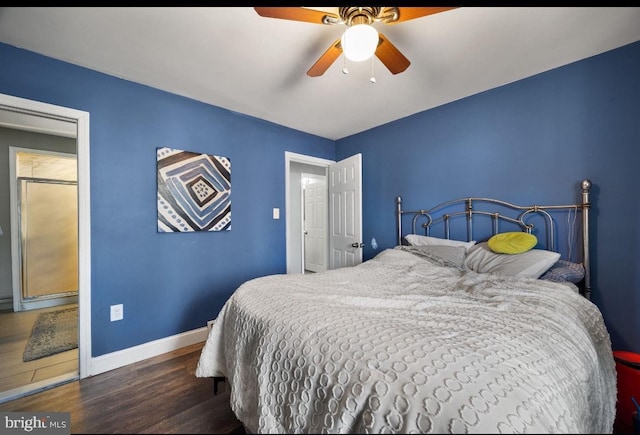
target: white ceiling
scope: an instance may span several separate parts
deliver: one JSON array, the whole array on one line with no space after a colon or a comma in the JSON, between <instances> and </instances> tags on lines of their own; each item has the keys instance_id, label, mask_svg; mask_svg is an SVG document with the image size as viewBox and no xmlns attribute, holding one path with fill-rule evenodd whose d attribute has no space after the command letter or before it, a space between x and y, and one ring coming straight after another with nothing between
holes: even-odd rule
<instances>
[{"instance_id":1,"label":"white ceiling","mask_svg":"<svg viewBox=\"0 0 640 435\"><path fill-rule=\"evenodd\" d=\"M412 63L406 71L393 76L376 57L373 66L376 83L370 83L371 62L348 63L349 75L342 74L342 56L320 77L308 77L305 72L344 31L344 25L325 25L261 17L250 7L0 7L0 41L75 64L333 140L341 138L474 94L530 76L640 40L640 7L463 7L393 25L378 23L374 24ZM337 8L313 8L338 12Z\"/></svg>"}]
</instances>

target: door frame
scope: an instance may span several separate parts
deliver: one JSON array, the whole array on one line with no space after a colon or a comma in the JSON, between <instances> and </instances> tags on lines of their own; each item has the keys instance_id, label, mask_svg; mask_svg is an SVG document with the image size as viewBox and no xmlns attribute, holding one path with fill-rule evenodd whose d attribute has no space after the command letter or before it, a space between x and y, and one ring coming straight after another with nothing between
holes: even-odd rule
<instances>
[{"instance_id":1,"label":"door frame","mask_svg":"<svg viewBox=\"0 0 640 435\"><path fill-rule=\"evenodd\" d=\"M90 191L90 155L89 112L8 95L0 93L0 109L30 116L58 119L75 123L77 129L76 144L78 170L77 177L78 199L78 251L79 317L78 321L79 337L78 355L79 377L84 378L90 375L91 365L91 252ZM39 132L43 131L36 126L30 125L27 121L23 124L7 127ZM12 219L11 228L12 238L17 232L16 223ZM12 251L15 244L12 239Z\"/></svg>"},{"instance_id":2,"label":"door frame","mask_svg":"<svg viewBox=\"0 0 640 435\"><path fill-rule=\"evenodd\" d=\"M293 261L290 246L292 242L290 233L292 225L291 220L291 210L290 197L291 193L290 184L290 179L291 163L293 162L311 165L313 166L322 167L326 169L331 165L336 163L335 161L296 153L288 151L285 151L285 209L286 243L286 274L293 273L290 266L291 262ZM302 253L300 260L301 271L304 271L304 253Z\"/></svg>"}]
</instances>

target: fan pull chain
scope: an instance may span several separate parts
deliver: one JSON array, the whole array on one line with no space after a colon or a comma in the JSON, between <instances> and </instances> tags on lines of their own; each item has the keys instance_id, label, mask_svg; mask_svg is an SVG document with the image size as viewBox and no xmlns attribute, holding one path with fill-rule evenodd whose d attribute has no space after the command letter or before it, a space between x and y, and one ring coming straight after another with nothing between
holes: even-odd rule
<instances>
[{"instance_id":1,"label":"fan pull chain","mask_svg":"<svg viewBox=\"0 0 640 435\"><path fill-rule=\"evenodd\" d=\"M371 74L370 81L371 83L375 83L376 81L374 74L374 57L376 56L371 56Z\"/></svg>"},{"instance_id":2,"label":"fan pull chain","mask_svg":"<svg viewBox=\"0 0 640 435\"><path fill-rule=\"evenodd\" d=\"M343 66L342 70L343 74L348 74L349 71L348 70L346 63L346 56L343 55Z\"/></svg>"}]
</instances>

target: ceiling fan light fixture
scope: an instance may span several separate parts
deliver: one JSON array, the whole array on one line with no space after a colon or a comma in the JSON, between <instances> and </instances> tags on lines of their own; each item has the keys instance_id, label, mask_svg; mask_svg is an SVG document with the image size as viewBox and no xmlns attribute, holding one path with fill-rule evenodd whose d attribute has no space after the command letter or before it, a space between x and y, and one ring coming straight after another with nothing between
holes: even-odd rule
<instances>
[{"instance_id":1,"label":"ceiling fan light fixture","mask_svg":"<svg viewBox=\"0 0 640 435\"><path fill-rule=\"evenodd\" d=\"M373 26L366 24L356 24L347 28L343 34L341 40L342 49L346 58L352 61L363 61L372 57L375 53L379 40L379 36L377 31Z\"/></svg>"}]
</instances>

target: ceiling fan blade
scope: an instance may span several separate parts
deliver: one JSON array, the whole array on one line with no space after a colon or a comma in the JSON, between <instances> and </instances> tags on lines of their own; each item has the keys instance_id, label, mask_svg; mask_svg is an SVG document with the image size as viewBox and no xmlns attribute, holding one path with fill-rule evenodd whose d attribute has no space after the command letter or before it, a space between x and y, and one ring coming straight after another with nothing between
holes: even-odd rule
<instances>
[{"instance_id":1,"label":"ceiling fan blade","mask_svg":"<svg viewBox=\"0 0 640 435\"><path fill-rule=\"evenodd\" d=\"M397 74L407 69L410 64L410 61L381 33L379 33L380 42L376 50L375 54L385 66L389 69L392 74Z\"/></svg>"},{"instance_id":2,"label":"ceiling fan blade","mask_svg":"<svg viewBox=\"0 0 640 435\"><path fill-rule=\"evenodd\" d=\"M309 22L319 24L333 24L340 19L338 15L322 11L314 10L302 7L253 7L260 16L271 18L275 18L298 21Z\"/></svg>"},{"instance_id":3,"label":"ceiling fan blade","mask_svg":"<svg viewBox=\"0 0 640 435\"><path fill-rule=\"evenodd\" d=\"M322 75L340 55L342 53L341 40L337 39L325 52L314 64L307 72L307 76L316 77Z\"/></svg>"},{"instance_id":4,"label":"ceiling fan blade","mask_svg":"<svg viewBox=\"0 0 640 435\"><path fill-rule=\"evenodd\" d=\"M446 11L451 9L455 9L457 7L397 7L398 14L398 18L394 20L390 21L386 21L387 24L394 24L426 16L435 14Z\"/></svg>"}]
</instances>

